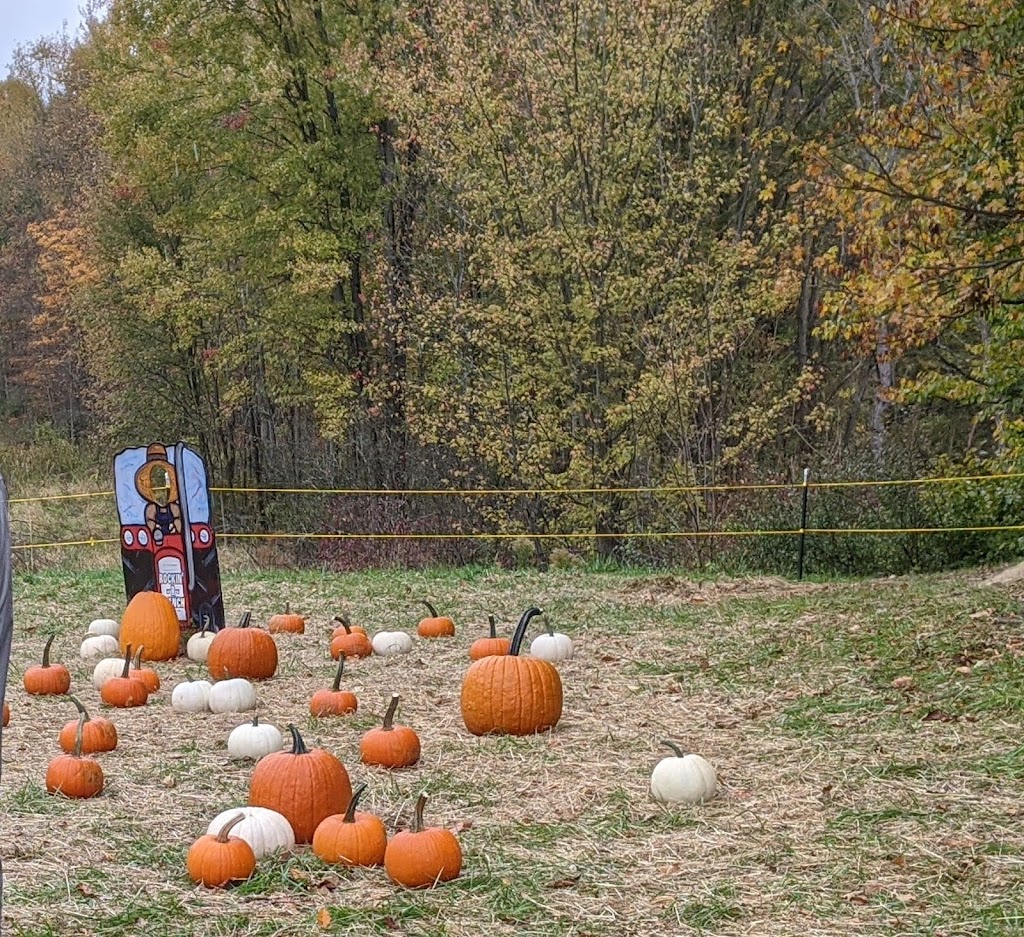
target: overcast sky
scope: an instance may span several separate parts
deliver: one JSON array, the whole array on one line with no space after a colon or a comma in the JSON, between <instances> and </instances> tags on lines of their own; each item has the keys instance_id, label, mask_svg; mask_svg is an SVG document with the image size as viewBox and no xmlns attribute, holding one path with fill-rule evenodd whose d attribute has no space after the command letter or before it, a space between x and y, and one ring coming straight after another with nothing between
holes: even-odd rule
<instances>
[{"instance_id":1,"label":"overcast sky","mask_svg":"<svg viewBox=\"0 0 1024 937\"><path fill-rule=\"evenodd\" d=\"M79 5L84 5L84 0L0 0L0 80L6 77L14 48L42 37L61 33L66 22L68 35L74 38L82 21Z\"/></svg>"}]
</instances>

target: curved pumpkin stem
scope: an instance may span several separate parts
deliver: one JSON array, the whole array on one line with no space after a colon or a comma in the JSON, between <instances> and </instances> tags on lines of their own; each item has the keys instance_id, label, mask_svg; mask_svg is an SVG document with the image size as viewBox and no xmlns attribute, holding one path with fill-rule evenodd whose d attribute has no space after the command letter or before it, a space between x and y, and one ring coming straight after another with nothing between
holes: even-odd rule
<instances>
[{"instance_id":1,"label":"curved pumpkin stem","mask_svg":"<svg viewBox=\"0 0 1024 937\"><path fill-rule=\"evenodd\" d=\"M132 659L132 644L127 644L126 649L125 658L123 670L121 674L122 678L128 678Z\"/></svg>"},{"instance_id":2,"label":"curved pumpkin stem","mask_svg":"<svg viewBox=\"0 0 1024 937\"><path fill-rule=\"evenodd\" d=\"M66 694L68 698L76 707L80 715L85 717L85 721L89 721L88 713L84 706L76 697L69 693L70 694Z\"/></svg>"},{"instance_id":3,"label":"curved pumpkin stem","mask_svg":"<svg viewBox=\"0 0 1024 937\"><path fill-rule=\"evenodd\" d=\"M531 619L536 616L543 614L540 608L532 607L524 612L516 627L511 641L509 653L510 656L518 656L522 643L525 637L527 628Z\"/></svg>"},{"instance_id":4,"label":"curved pumpkin stem","mask_svg":"<svg viewBox=\"0 0 1024 937\"><path fill-rule=\"evenodd\" d=\"M289 723L288 728L292 736L293 746L291 754L296 755L300 755L309 754L304 742L298 730L294 724Z\"/></svg>"},{"instance_id":5,"label":"curved pumpkin stem","mask_svg":"<svg viewBox=\"0 0 1024 937\"><path fill-rule=\"evenodd\" d=\"M427 801L427 794L424 792L419 795L415 806L413 819L412 832L417 833L423 831L423 813L425 805Z\"/></svg>"},{"instance_id":6,"label":"curved pumpkin stem","mask_svg":"<svg viewBox=\"0 0 1024 937\"><path fill-rule=\"evenodd\" d=\"M351 623L349 619L343 614L336 615L332 620L339 623L345 630L345 634L351 634Z\"/></svg>"},{"instance_id":7,"label":"curved pumpkin stem","mask_svg":"<svg viewBox=\"0 0 1024 937\"><path fill-rule=\"evenodd\" d=\"M51 647L56 635L54 632L48 638L44 646L42 657L42 667L46 668L50 666L50 653Z\"/></svg>"},{"instance_id":8,"label":"curved pumpkin stem","mask_svg":"<svg viewBox=\"0 0 1024 937\"><path fill-rule=\"evenodd\" d=\"M393 721L397 708L400 697L398 693L393 693L384 717L382 728L387 731L393 730Z\"/></svg>"},{"instance_id":9,"label":"curved pumpkin stem","mask_svg":"<svg viewBox=\"0 0 1024 937\"><path fill-rule=\"evenodd\" d=\"M681 747L676 743L670 740L661 740L660 744L669 748L674 752L675 756L680 758L685 757L685 754Z\"/></svg>"},{"instance_id":10,"label":"curved pumpkin stem","mask_svg":"<svg viewBox=\"0 0 1024 937\"><path fill-rule=\"evenodd\" d=\"M144 645L139 645L139 646L135 655L134 658L135 669L142 669L142 656L144 648Z\"/></svg>"},{"instance_id":11,"label":"curved pumpkin stem","mask_svg":"<svg viewBox=\"0 0 1024 937\"><path fill-rule=\"evenodd\" d=\"M250 626L252 618L252 614L251 610L248 610L243 613L237 626L237 627L242 628L246 628Z\"/></svg>"},{"instance_id":12,"label":"curved pumpkin stem","mask_svg":"<svg viewBox=\"0 0 1024 937\"><path fill-rule=\"evenodd\" d=\"M496 630L496 625L495 618L493 614L488 616L489 622L489 637L493 639L497 637Z\"/></svg>"},{"instance_id":13,"label":"curved pumpkin stem","mask_svg":"<svg viewBox=\"0 0 1024 937\"><path fill-rule=\"evenodd\" d=\"M83 709L79 716L74 745L71 755L76 758L81 758L84 739L84 727L86 720L86 715Z\"/></svg>"},{"instance_id":14,"label":"curved pumpkin stem","mask_svg":"<svg viewBox=\"0 0 1024 937\"><path fill-rule=\"evenodd\" d=\"M228 843L228 832L245 819L245 813L239 813L222 826L215 839L221 843Z\"/></svg>"},{"instance_id":15,"label":"curved pumpkin stem","mask_svg":"<svg viewBox=\"0 0 1024 937\"><path fill-rule=\"evenodd\" d=\"M333 692L339 692L341 679L344 671L345 655L343 654L339 656L339 661L332 685Z\"/></svg>"},{"instance_id":16,"label":"curved pumpkin stem","mask_svg":"<svg viewBox=\"0 0 1024 937\"><path fill-rule=\"evenodd\" d=\"M347 823L351 823L355 821L355 812L357 803L367 786L365 782L358 786L352 794L351 798L343 818L343 822Z\"/></svg>"},{"instance_id":17,"label":"curved pumpkin stem","mask_svg":"<svg viewBox=\"0 0 1024 937\"><path fill-rule=\"evenodd\" d=\"M429 612L431 617L439 617L434 606L429 602L425 600L421 600L423 605L425 605Z\"/></svg>"}]
</instances>

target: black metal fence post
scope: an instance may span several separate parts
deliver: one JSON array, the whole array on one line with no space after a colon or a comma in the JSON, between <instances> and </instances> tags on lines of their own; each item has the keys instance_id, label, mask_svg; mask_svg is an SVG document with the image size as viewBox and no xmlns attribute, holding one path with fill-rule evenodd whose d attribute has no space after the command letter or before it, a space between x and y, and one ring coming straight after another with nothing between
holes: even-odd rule
<instances>
[{"instance_id":1,"label":"black metal fence post","mask_svg":"<svg viewBox=\"0 0 1024 937\"><path fill-rule=\"evenodd\" d=\"M804 575L806 533L808 513L809 479L810 469L805 467L803 473L803 486L802 491L801 514L799 533L798 574L798 580L802 580Z\"/></svg>"}]
</instances>

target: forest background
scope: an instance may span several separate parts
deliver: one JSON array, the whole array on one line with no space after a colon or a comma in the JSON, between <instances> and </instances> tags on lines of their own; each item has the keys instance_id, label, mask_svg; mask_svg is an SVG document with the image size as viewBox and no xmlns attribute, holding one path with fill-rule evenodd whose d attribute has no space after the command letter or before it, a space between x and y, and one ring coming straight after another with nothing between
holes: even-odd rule
<instances>
[{"instance_id":1,"label":"forest background","mask_svg":"<svg viewBox=\"0 0 1024 937\"><path fill-rule=\"evenodd\" d=\"M296 540L285 559L349 568L386 562L572 562L588 549L613 562L724 564L788 571L794 563L793 537L645 537L653 531L788 530L799 525L800 490L731 487L817 480L1014 474L1024 465L1024 8L1011 0L112 0L92 3L88 33L22 47L0 93L0 454L14 492L110 488L110 454L123 446L186 439L204 453L215 485L228 488L484 489L511 492L482 497L294 495L254 492L219 497L219 526L234 530L529 533L522 539ZM815 489L812 527L1018 526L1024 483L1016 477L951 485ZM895 572L1001 559L1022 552L1021 532L813 537L811 567L820 572Z\"/></svg>"}]
</instances>

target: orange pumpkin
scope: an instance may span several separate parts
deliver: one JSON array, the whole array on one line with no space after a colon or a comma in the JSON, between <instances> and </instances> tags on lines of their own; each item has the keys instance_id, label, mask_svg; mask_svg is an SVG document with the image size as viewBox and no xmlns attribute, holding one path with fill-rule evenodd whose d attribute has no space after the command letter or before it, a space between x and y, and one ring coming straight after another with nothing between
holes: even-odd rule
<instances>
[{"instance_id":1,"label":"orange pumpkin","mask_svg":"<svg viewBox=\"0 0 1024 937\"><path fill-rule=\"evenodd\" d=\"M113 677L105 681L100 691L100 697L104 703L119 708L129 708L146 704L149 692L144 683L130 676L131 654L131 645L127 646L123 670L121 677Z\"/></svg>"},{"instance_id":2,"label":"orange pumpkin","mask_svg":"<svg viewBox=\"0 0 1024 937\"><path fill-rule=\"evenodd\" d=\"M421 637L428 638L455 636L455 627L452 618L439 616L431 603L423 601L428 610L430 616L421 620L418 625L417 632Z\"/></svg>"},{"instance_id":3,"label":"orange pumpkin","mask_svg":"<svg viewBox=\"0 0 1024 937\"><path fill-rule=\"evenodd\" d=\"M70 798L89 798L97 795L103 790L104 778L102 768L95 760L82 757L84 726L86 717L83 713L79 717L74 746L71 753L58 756L49 763L45 780L47 791L52 794L60 793Z\"/></svg>"},{"instance_id":4,"label":"orange pumpkin","mask_svg":"<svg viewBox=\"0 0 1024 937\"><path fill-rule=\"evenodd\" d=\"M304 634L306 617L290 612L290 604L286 601L284 613L275 614L269 619L268 626L269 633L287 633Z\"/></svg>"},{"instance_id":5,"label":"orange pumpkin","mask_svg":"<svg viewBox=\"0 0 1024 937\"><path fill-rule=\"evenodd\" d=\"M427 799L426 794L420 794L416 804L412 828L398 833L388 842L385 854L385 869L392 881L408 888L430 887L455 878L460 874L462 863L462 852L458 840L450 830L439 828L423 828L423 810Z\"/></svg>"},{"instance_id":6,"label":"orange pumpkin","mask_svg":"<svg viewBox=\"0 0 1024 937\"><path fill-rule=\"evenodd\" d=\"M341 627L335 631L330 644L330 652L333 659L341 657L366 657L372 655L372 644L365 631L355 629L342 619L336 618L335 621L342 621Z\"/></svg>"},{"instance_id":7,"label":"orange pumpkin","mask_svg":"<svg viewBox=\"0 0 1024 937\"><path fill-rule=\"evenodd\" d=\"M157 692L161 685L160 677L154 669L142 666L142 660L144 647L140 646L135 655L135 661L134 666L129 672L129 677L140 681L146 688L149 693Z\"/></svg>"},{"instance_id":8,"label":"orange pumpkin","mask_svg":"<svg viewBox=\"0 0 1024 937\"><path fill-rule=\"evenodd\" d=\"M356 805L366 786L365 782L355 790L344 814L335 814L324 819L317 828L312 841L312 851L324 862L352 867L356 866L367 867L383 865L387 842L386 828L380 818L374 814L366 812L356 812Z\"/></svg>"},{"instance_id":9,"label":"orange pumpkin","mask_svg":"<svg viewBox=\"0 0 1024 937\"><path fill-rule=\"evenodd\" d=\"M393 720L400 697L396 692L391 698L381 728L373 729L364 734L360 742L360 754L363 763L389 768L401 768L413 765L419 760L421 751L420 741L416 732L408 726L394 725Z\"/></svg>"},{"instance_id":10,"label":"orange pumpkin","mask_svg":"<svg viewBox=\"0 0 1024 937\"><path fill-rule=\"evenodd\" d=\"M82 725L82 739L80 753L85 754L112 751L117 747L118 738L116 726L108 719L102 716L90 718L83 704L75 697L69 694L68 698L73 702L79 713L79 718L66 723L59 733L58 740L61 750L71 753L75 750L80 721L84 718Z\"/></svg>"},{"instance_id":11,"label":"orange pumpkin","mask_svg":"<svg viewBox=\"0 0 1024 937\"><path fill-rule=\"evenodd\" d=\"M244 813L239 813L227 822L216 835L207 834L194 841L188 852L186 862L187 871L192 880L208 887L221 887L233 881L243 881L251 876L256 867L256 857L250 844L242 838L228 835L231 829L246 818Z\"/></svg>"},{"instance_id":12,"label":"orange pumpkin","mask_svg":"<svg viewBox=\"0 0 1024 937\"><path fill-rule=\"evenodd\" d=\"M519 736L533 734L553 727L560 718L563 702L562 684L557 669L549 662L536 658L520 657L519 653L529 621L542 612L535 607L524 612L517 626L507 655L482 658L471 664L464 678L461 694L461 711L466 728L473 734L503 733Z\"/></svg>"},{"instance_id":13,"label":"orange pumpkin","mask_svg":"<svg viewBox=\"0 0 1024 937\"><path fill-rule=\"evenodd\" d=\"M25 670L23 677L23 684L27 693L34 695L63 695L70 689L71 679L68 669L62 664L50 664L50 651L55 635L51 634L44 645L41 665L34 665Z\"/></svg>"},{"instance_id":14,"label":"orange pumpkin","mask_svg":"<svg viewBox=\"0 0 1024 937\"><path fill-rule=\"evenodd\" d=\"M119 638L120 648L123 653L129 645L136 647L144 646L144 660L169 660L179 656L181 647L181 626L174 606L169 599L160 592L150 591L140 591L132 598L123 614Z\"/></svg>"},{"instance_id":15,"label":"orange pumpkin","mask_svg":"<svg viewBox=\"0 0 1024 937\"><path fill-rule=\"evenodd\" d=\"M475 661L490 656L499 656L506 655L510 648L510 640L496 635L496 623L493 615L489 615L489 636L477 639L470 647L469 652L470 659Z\"/></svg>"},{"instance_id":16,"label":"orange pumpkin","mask_svg":"<svg viewBox=\"0 0 1024 937\"><path fill-rule=\"evenodd\" d=\"M356 712L358 708L358 701L356 696L353 692L340 690L340 683L344 668L345 658L343 654L339 660L331 690L322 689L315 692L310 700L310 711L312 715L318 717L336 715L344 715Z\"/></svg>"},{"instance_id":17,"label":"orange pumpkin","mask_svg":"<svg viewBox=\"0 0 1024 937\"><path fill-rule=\"evenodd\" d=\"M3 709L2 726L7 727L10 722L11 713L9 705L5 700L3 703Z\"/></svg>"},{"instance_id":18,"label":"orange pumpkin","mask_svg":"<svg viewBox=\"0 0 1024 937\"><path fill-rule=\"evenodd\" d=\"M216 680L240 677L252 680L271 678L276 671L278 663L278 651L274 638L267 632L251 626L251 611L245 611L237 627L223 628L210 644L207 665L210 675Z\"/></svg>"},{"instance_id":19,"label":"orange pumpkin","mask_svg":"<svg viewBox=\"0 0 1024 937\"><path fill-rule=\"evenodd\" d=\"M343 811L351 798L352 792L348 774L343 764L335 756L320 748L307 749L295 725L289 724L293 745L291 751L278 752L264 756L255 766L250 783L249 805L269 808L283 814L292 825L297 843L310 843L317 827L326 817Z\"/></svg>"}]
</instances>

